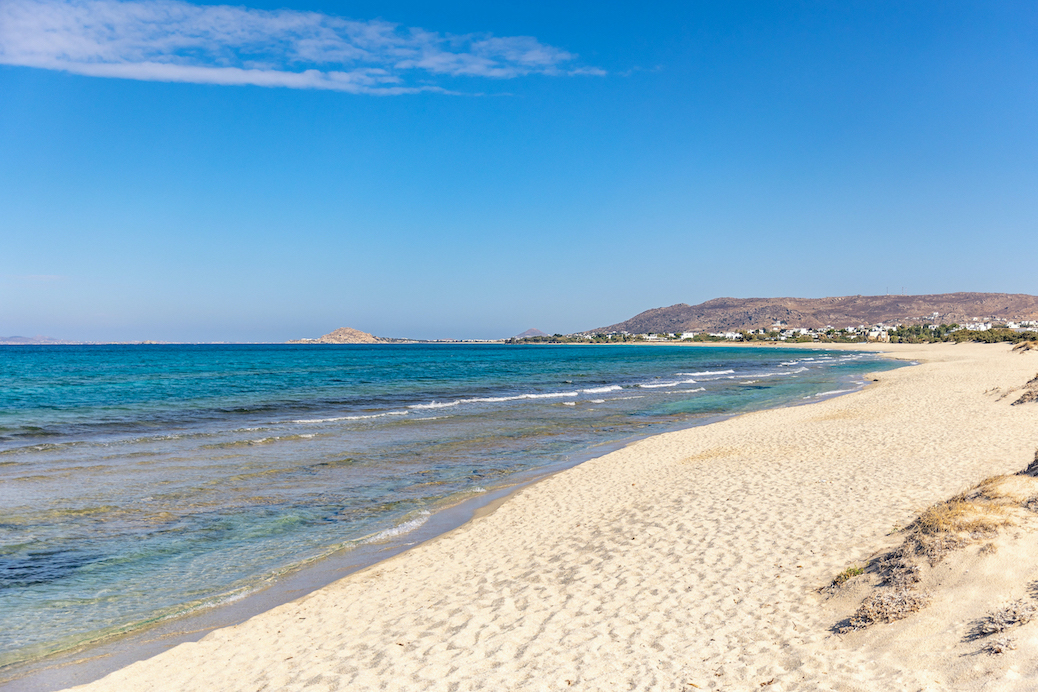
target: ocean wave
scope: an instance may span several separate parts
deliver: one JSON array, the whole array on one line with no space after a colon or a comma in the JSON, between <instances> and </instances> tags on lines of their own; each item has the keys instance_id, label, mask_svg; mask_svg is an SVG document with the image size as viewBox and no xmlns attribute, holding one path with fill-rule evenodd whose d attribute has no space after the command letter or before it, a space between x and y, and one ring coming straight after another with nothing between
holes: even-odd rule
<instances>
[{"instance_id":1,"label":"ocean wave","mask_svg":"<svg viewBox=\"0 0 1038 692\"><path fill-rule=\"evenodd\" d=\"M226 449L242 447L262 446L279 442L291 441L315 438L315 434L292 434L294 435L275 436L215 443L213 444L201 445L200 449Z\"/></svg>"},{"instance_id":2,"label":"ocean wave","mask_svg":"<svg viewBox=\"0 0 1038 692\"><path fill-rule=\"evenodd\" d=\"M609 385L611 386L606 386L591 388L580 390L583 393L592 394L605 393L614 391L618 391L624 389L618 385Z\"/></svg>"},{"instance_id":3,"label":"ocean wave","mask_svg":"<svg viewBox=\"0 0 1038 692\"><path fill-rule=\"evenodd\" d=\"M809 371L809 368L805 367L801 367L794 370L784 371L786 372L767 373L760 376L788 376L797 374Z\"/></svg>"},{"instance_id":4,"label":"ocean wave","mask_svg":"<svg viewBox=\"0 0 1038 692\"><path fill-rule=\"evenodd\" d=\"M731 374L735 372L733 369L726 369L728 370L714 371L690 372L679 372L675 374L679 376L691 376L693 377L698 376L721 375Z\"/></svg>"},{"instance_id":5,"label":"ocean wave","mask_svg":"<svg viewBox=\"0 0 1038 692\"><path fill-rule=\"evenodd\" d=\"M706 387L699 387L699 388L680 390L676 390L668 393L673 394L685 395L684 394L697 392L706 391Z\"/></svg>"},{"instance_id":6,"label":"ocean wave","mask_svg":"<svg viewBox=\"0 0 1038 692\"><path fill-rule=\"evenodd\" d=\"M411 532L425 524L431 515L429 511L422 511L419 516L395 526L372 535L362 540L361 543L368 544L381 542Z\"/></svg>"},{"instance_id":7,"label":"ocean wave","mask_svg":"<svg viewBox=\"0 0 1038 692\"><path fill-rule=\"evenodd\" d=\"M426 404L421 404L409 405L408 408L416 410L443 408L457 406L463 402L460 400L456 400L452 402L438 402L434 401Z\"/></svg>"},{"instance_id":8,"label":"ocean wave","mask_svg":"<svg viewBox=\"0 0 1038 692\"><path fill-rule=\"evenodd\" d=\"M423 404L416 404L408 406L408 408L417 410L443 408L456 406L461 404L474 403L501 403L511 401L545 399L572 397L579 396L579 392L573 391L571 392L539 393L497 397L477 397L464 399L460 399L448 402L434 402Z\"/></svg>"},{"instance_id":9,"label":"ocean wave","mask_svg":"<svg viewBox=\"0 0 1038 692\"><path fill-rule=\"evenodd\" d=\"M579 396L579 392L575 391L569 392L544 393L540 394L525 394L512 396L475 398L462 400L463 403L480 403L485 402L494 403L530 399L544 399L570 397L574 397Z\"/></svg>"},{"instance_id":10,"label":"ocean wave","mask_svg":"<svg viewBox=\"0 0 1038 692\"><path fill-rule=\"evenodd\" d=\"M639 388L647 388L651 389L656 388L666 388L678 386L682 384L695 384L700 381L693 379L685 380L672 382L653 384L639 384Z\"/></svg>"},{"instance_id":11,"label":"ocean wave","mask_svg":"<svg viewBox=\"0 0 1038 692\"><path fill-rule=\"evenodd\" d=\"M817 393L812 396L816 397L821 397L825 396L852 392L856 389L840 389L838 390L834 390L823 392Z\"/></svg>"},{"instance_id":12,"label":"ocean wave","mask_svg":"<svg viewBox=\"0 0 1038 692\"><path fill-rule=\"evenodd\" d=\"M391 411L382 413L365 415L344 416L316 419L300 419L289 421L295 424L316 424L330 422L335 422L347 420L358 420L371 419L389 416L407 415L408 411Z\"/></svg>"}]
</instances>

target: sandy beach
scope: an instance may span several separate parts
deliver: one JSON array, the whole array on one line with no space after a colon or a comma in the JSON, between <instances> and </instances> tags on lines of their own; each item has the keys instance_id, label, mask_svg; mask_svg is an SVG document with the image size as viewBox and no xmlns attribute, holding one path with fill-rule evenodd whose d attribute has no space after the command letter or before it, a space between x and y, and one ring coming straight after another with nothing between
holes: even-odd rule
<instances>
[{"instance_id":1,"label":"sandy beach","mask_svg":"<svg viewBox=\"0 0 1038 692\"><path fill-rule=\"evenodd\" d=\"M1036 376L1038 352L1012 352L1008 344L883 345L883 352L921 364L883 373L862 392L807 405L748 414L706 426L652 437L533 484L459 529L250 620L119 670L78 690L751 690L811 690L1033 689L1038 675L1038 621L1020 628L1019 647L1000 656L981 655L963 638L970 621L1005 599L1021 597L1038 574L1038 558L1025 525L1009 531L989 564L971 551L948 567L973 572L948 576L949 589L934 591L932 606L899 622L838 636L832 628L855 608L853 592L834 598L823 590L836 574L899 542L893 529L909 524L920 511L994 474L1015 473L1033 461L1038 443L1038 403L1012 406L1013 396L1000 396Z\"/></svg>"}]
</instances>

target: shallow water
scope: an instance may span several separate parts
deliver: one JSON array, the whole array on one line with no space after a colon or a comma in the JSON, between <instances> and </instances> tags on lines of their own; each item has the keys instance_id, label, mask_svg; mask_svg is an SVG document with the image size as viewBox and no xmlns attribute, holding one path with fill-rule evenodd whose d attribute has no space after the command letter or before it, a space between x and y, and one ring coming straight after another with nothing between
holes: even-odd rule
<instances>
[{"instance_id":1,"label":"shallow water","mask_svg":"<svg viewBox=\"0 0 1038 692\"><path fill-rule=\"evenodd\" d=\"M438 508L512 483L538 469L547 470L602 443L685 426L719 415L801 402L861 387L863 373L897 366L869 355L840 352L662 346L521 347L476 345L310 346L204 346L6 347L0 353L0 665L8 665L247 594L277 575L334 551L399 536L420 526Z\"/></svg>"}]
</instances>

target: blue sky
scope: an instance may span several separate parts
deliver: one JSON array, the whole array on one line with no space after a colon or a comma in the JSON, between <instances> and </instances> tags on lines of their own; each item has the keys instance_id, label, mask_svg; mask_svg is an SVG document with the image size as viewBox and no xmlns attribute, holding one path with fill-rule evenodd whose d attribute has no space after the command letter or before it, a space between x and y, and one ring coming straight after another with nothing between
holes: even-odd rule
<instances>
[{"instance_id":1,"label":"blue sky","mask_svg":"<svg viewBox=\"0 0 1038 692\"><path fill-rule=\"evenodd\" d=\"M89 340L278 341L351 326L383 336L506 337L531 327L565 333L615 323L647 308L726 296L794 296L971 291L1038 293L1032 263L1038 251L1038 10L1034 3L773 2L589 3L252 2L237 6L180 2L0 0L0 333Z\"/></svg>"}]
</instances>

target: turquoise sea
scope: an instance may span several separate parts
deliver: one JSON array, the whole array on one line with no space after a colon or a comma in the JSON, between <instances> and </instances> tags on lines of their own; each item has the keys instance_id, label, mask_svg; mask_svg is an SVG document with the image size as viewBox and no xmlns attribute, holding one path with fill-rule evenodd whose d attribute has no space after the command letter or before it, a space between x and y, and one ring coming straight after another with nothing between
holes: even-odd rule
<instances>
[{"instance_id":1,"label":"turquoise sea","mask_svg":"<svg viewBox=\"0 0 1038 692\"><path fill-rule=\"evenodd\" d=\"M273 577L337 551L405 537L440 508L558 469L608 444L704 422L737 412L802 403L861 387L864 373L897 366L870 355L841 352L671 346L379 345L375 346L211 345L0 347L0 667L13 665L165 618L224 603L261 588Z\"/></svg>"}]
</instances>

